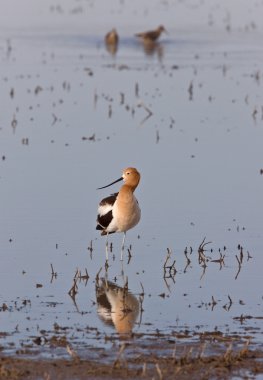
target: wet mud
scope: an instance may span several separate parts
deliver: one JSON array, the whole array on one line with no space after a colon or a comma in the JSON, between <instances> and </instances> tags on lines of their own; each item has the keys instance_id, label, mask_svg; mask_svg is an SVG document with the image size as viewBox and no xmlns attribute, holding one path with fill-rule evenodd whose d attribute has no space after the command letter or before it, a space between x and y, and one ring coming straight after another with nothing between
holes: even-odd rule
<instances>
[{"instance_id":1,"label":"wet mud","mask_svg":"<svg viewBox=\"0 0 263 380\"><path fill-rule=\"evenodd\" d=\"M68 350L70 359L50 359L38 360L33 354L31 358L28 352L25 359L24 354L19 354L14 357L0 356L0 379L7 379L88 379L171 379L175 378L185 380L190 378L194 379L229 379L234 377L251 378L263 373L263 352L259 349L250 347L249 341L244 342L240 337L229 337L209 332L200 337L200 343L181 343L179 339L164 335L161 340L158 336L152 336L146 351L142 340L133 344L124 342L120 344L119 350L116 354L116 358L112 361L112 354L108 355L106 350L100 353L100 360L93 360L88 357L83 359L74 351Z\"/></svg>"}]
</instances>

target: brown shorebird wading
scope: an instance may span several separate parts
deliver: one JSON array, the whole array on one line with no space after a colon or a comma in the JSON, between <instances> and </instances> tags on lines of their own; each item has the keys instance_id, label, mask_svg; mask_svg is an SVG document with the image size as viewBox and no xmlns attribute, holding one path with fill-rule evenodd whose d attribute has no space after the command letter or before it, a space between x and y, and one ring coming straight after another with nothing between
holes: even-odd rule
<instances>
[{"instance_id":1,"label":"brown shorebird wading","mask_svg":"<svg viewBox=\"0 0 263 380\"><path fill-rule=\"evenodd\" d=\"M157 29L150 31L139 33L135 34L135 36L140 38L145 42L152 41L150 42L155 42L160 36L162 32L166 32L167 34L166 28L165 30L164 26L160 25Z\"/></svg>"},{"instance_id":2,"label":"brown shorebird wading","mask_svg":"<svg viewBox=\"0 0 263 380\"><path fill-rule=\"evenodd\" d=\"M115 28L114 28L106 34L104 39L106 48L110 54L115 55L117 51L118 47L119 37L117 32Z\"/></svg>"},{"instance_id":3,"label":"brown shorebird wading","mask_svg":"<svg viewBox=\"0 0 263 380\"><path fill-rule=\"evenodd\" d=\"M115 28L112 29L112 30L108 32L105 36L105 43L108 45L117 45L119 40L119 37L117 32Z\"/></svg>"}]
</instances>

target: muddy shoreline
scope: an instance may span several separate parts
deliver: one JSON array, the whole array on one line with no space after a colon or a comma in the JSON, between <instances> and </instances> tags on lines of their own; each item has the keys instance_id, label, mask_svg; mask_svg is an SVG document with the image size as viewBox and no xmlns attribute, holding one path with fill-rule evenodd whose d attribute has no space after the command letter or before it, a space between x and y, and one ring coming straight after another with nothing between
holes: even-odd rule
<instances>
[{"instance_id":1,"label":"muddy shoreline","mask_svg":"<svg viewBox=\"0 0 263 380\"><path fill-rule=\"evenodd\" d=\"M114 349L116 355L112 355L112 350L101 350L101 360L93 359L91 354L80 354L69 345L64 344L68 357L52 359L43 359L34 353L30 354L30 350L20 351L15 355L10 356L0 355L0 379L87 379L133 379L137 378L152 379L171 379L175 378L184 380L185 379L230 379L236 376L240 376L250 378L263 373L263 351L259 346L251 344L249 339L245 341L242 337L224 336L220 333L207 333L200 336L200 342L182 342L178 339L169 339L169 336L159 338L158 336L152 338L150 346L145 347L142 339L141 344L137 340L135 345L120 340Z\"/></svg>"}]
</instances>

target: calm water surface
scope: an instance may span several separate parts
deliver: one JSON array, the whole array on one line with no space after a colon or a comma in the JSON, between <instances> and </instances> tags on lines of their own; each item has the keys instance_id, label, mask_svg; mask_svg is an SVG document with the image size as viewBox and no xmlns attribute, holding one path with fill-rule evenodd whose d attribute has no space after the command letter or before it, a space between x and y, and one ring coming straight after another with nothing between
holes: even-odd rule
<instances>
[{"instance_id":1,"label":"calm water surface","mask_svg":"<svg viewBox=\"0 0 263 380\"><path fill-rule=\"evenodd\" d=\"M160 4L157 0L151 9L145 0L142 6L111 1L107 10L100 3L65 2L61 10L49 2L41 2L29 11L14 1L11 5L21 10L21 18L13 19L8 28L5 22L14 9L9 5L1 15L2 29L0 44L1 69L0 164L1 227L0 310L0 343L6 351L18 348L45 333L50 336L60 328L76 349L105 346L105 342L97 337L113 336L132 331L149 335L157 330L165 332L197 332L217 330L251 336L255 342L262 342L262 312L263 219L262 208L263 178L259 170L263 168L262 63L262 20L258 17L260 4L240 2L239 18L233 10L237 2L188 2ZM126 250L123 266L119 260L122 235L110 236L113 247L107 274L105 270L105 239L95 232L97 205L101 198L117 190L119 185L99 192L95 189L120 177L122 169L133 165L141 172L142 180L136 194L142 209L141 223L128 233L126 243L131 252L130 261ZM133 37L133 33L160 24L164 23L169 32L149 55ZM113 57L104 49L103 36L113 26L120 27L121 39L118 53ZM78 291L74 300L68 295L77 269L88 276L77 281ZM205 237L210 244L205 246L206 266L199 262L198 248ZM172 268L163 269L168 250L171 254L167 266L174 264ZM129 292L122 291L127 280ZM125 306L131 311L122 316ZM52 276L50 263L57 275ZM105 24L99 18L103 13Z\"/></svg>"}]
</instances>

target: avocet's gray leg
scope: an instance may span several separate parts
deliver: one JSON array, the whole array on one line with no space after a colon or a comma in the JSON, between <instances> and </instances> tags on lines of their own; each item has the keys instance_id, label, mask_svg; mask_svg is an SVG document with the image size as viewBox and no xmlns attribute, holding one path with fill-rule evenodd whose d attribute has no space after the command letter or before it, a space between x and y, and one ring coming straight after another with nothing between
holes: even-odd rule
<instances>
[{"instance_id":1,"label":"avocet's gray leg","mask_svg":"<svg viewBox=\"0 0 263 380\"><path fill-rule=\"evenodd\" d=\"M124 232L123 241L122 240L121 254L121 262L123 259L124 245L126 236L126 232Z\"/></svg>"},{"instance_id":2,"label":"avocet's gray leg","mask_svg":"<svg viewBox=\"0 0 263 380\"><path fill-rule=\"evenodd\" d=\"M106 240L107 238L106 243L106 260L108 263L108 234L107 232L107 236Z\"/></svg>"}]
</instances>

